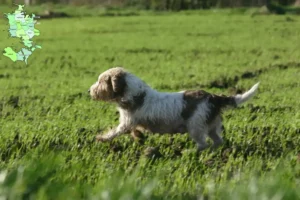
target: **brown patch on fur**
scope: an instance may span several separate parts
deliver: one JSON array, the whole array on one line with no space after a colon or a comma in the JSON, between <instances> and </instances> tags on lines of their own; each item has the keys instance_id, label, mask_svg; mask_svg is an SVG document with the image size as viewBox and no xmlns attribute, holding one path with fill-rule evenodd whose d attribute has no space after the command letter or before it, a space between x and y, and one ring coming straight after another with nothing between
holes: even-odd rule
<instances>
[{"instance_id":1,"label":"brown patch on fur","mask_svg":"<svg viewBox=\"0 0 300 200\"><path fill-rule=\"evenodd\" d=\"M144 92L140 93L140 94L133 97L133 101L134 101L132 108L134 110L138 109L139 108L143 106L141 105L143 105L146 94L146 92Z\"/></svg>"},{"instance_id":2,"label":"brown patch on fur","mask_svg":"<svg viewBox=\"0 0 300 200\"><path fill-rule=\"evenodd\" d=\"M147 93L143 92L135 96L133 96L133 100L132 101L123 99L121 97L118 102L118 103L120 107L127 110L134 111L138 109L143 105L146 94Z\"/></svg>"},{"instance_id":3,"label":"brown patch on fur","mask_svg":"<svg viewBox=\"0 0 300 200\"><path fill-rule=\"evenodd\" d=\"M210 112L207 119L207 124L210 124L221 112L223 107L224 108L228 106L232 106L235 107L237 106L235 101L234 98L235 97L230 97L223 95L216 95L212 94L209 96L209 100Z\"/></svg>"},{"instance_id":4,"label":"brown patch on fur","mask_svg":"<svg viewBox=\"0 0 300 200\"><path fill-rule=\"evenodd\" d=\"M183 100L185 101L185 107L182 112L181 115L185 121L186 120L189 119L197 109L197 105L206 99L208 100L208 103L210 107L209 116L208 114L207 123L209 124L221 113L221 109L227 106L236 106L235 102L234 97L230 97L222 95L221 96L208 93L208 92L201 90L197 90L199 91L188 91L184 92Z\"/></svg>"},{"instance_id":5,"label":"brown patch on fur","mask_svg":"<svg viewBox=\"0 0 300 200\"><path fill-rule=\"evenodd\" d=\"M122 97L124 94L127 86L125 78L126 75L125 72L122 72L117 74L113 76L112 77L112 85L114 93L114 97Z\"/></svg>"},{"instance_id":6,"label":"brown patch on fur","mask_svg":"<svg viewBox=\"0 0 300 200\"><path fill-rule=\"evenodd\" d=\"M209 97L211 94L208 93L202 90L197 90L199 91L185 91L183 97L184 103L185 101L185 106L183 110L182 111L181 115L184 120L186 120L192 116L196 109L198 104Z\"/></svg>"}]
</instances>

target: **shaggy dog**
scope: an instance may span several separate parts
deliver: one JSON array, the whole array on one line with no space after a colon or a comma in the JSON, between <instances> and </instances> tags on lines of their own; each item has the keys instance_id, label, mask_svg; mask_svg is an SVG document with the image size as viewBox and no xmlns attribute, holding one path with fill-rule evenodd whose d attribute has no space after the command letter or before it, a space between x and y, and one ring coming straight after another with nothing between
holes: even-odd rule
<instances>
[{"instance_id":1,"label":"shaggy dog","mask_svg":"<svg viewBox=\"0 0 300 200\"><path fill-rule=\"evenodd\" d=\"M120 124L115 128L103 135L99 135L95 138L99 141L109 141L122 134L130 132L134 136L138 136L141 130L147 130L154 133L189 133L191 138L196 142L199 152L209 146L206 142L206 136L209 136L214 142L214 148L222 144L222 139L221 135L222 127L221 110L226 107L235 107L251 98L255 93L258 87L259 83L255 84L251 89L243 94L238 94L234 96L222 96L211 94L202 90L189 91L185 91L174 93L159 92L153 89L140 79L127 71L120 67L116 67L108 70L102 73L95 84L90 87L89 92L93 99L103 101L112 102L117 104L120 115Z\"/></svg>"}]
</instances>

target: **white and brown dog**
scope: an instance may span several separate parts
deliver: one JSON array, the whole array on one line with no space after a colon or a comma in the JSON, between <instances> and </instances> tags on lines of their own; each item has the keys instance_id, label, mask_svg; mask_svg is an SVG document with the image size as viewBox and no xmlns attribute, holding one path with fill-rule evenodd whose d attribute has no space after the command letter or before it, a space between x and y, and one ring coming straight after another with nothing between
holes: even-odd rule
<instances>
[{"instance_id":1,"label":"white and brown dog","mask_svg":"<svg viewBox=\"0 0 300 200\"><path fill-rule=\"evenodd\" d=\"M97 82L91 86L89 93L93 99L116 103L120 114L120 124L115 128L111 130L106 134L96 136L97 141L109 141L121 134L131 132L133 136L137 136L141 129L156 133L188 133L196 141L199 152L208 146L206 142L206 136L209 136L214 142L214 147L219 146L222 142L221 133L222 129L221 110L226 107L234 107L246 101L254 95L258 87L259 83L255 84L251 89L243 94L239 94L234 96L220 96L208 93L202 90L190 91L185 91L174 93L169 93L159 92L153 89L137 77L120 67L108 69L100 75Z\"/></svg>"}]
</instances>

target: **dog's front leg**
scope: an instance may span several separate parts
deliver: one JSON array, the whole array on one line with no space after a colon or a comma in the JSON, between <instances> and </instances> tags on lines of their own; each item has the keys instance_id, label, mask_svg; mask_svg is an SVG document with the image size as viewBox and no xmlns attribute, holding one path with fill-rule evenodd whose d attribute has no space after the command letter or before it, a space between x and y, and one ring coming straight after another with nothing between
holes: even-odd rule
<instances>
[{"instance_id":1,"label":"dog's front leg","mask_svg":"<svg viewBox=\"0 0 300 200\"><path fill-rule=\"evenodd\" d=\"M129 125L124 124L120 124L115 128L114 128L107 133L103 135L100 135L100 134L96 136L96 140L99 141L104 142L113 140L114 138L120 135L129 131L131 129L127 126Z\"/></svg>"}]
</instances>

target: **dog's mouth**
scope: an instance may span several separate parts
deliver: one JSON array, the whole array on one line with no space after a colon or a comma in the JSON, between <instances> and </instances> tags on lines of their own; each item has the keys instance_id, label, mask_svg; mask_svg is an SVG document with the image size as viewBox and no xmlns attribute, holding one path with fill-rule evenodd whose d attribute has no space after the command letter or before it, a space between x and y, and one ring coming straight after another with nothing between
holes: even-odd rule
<instances>
[{"instance_id":1,"label":"dog's mouth","mask_svg":"<svg viewBox=\"0 0 300 200\"><path fill-rule=\"evenodd\" d=\"M95 83L97 84L92 85L89 90L89 93L92 99L93 100L97 101L114 102L118 102L120 100L120 96L116 93L108 90L104 87L99 84Z\"/></svg>"},{"instance_id":2,"label":"dog's mouth","mask_svg":"<svg viewBox=\"0 0 300 200\"><path fill-rule=\"evenodd\" d=\"M101 100L101 97L98 92L98 89L96 89L92 86L89 91L89 95L90 95L92 100Z\"/></svg>"},{"instance_id":3,"label":"dog's mouth","mask_svg":"<svg viewBox=\"0 0 300 200\"><path fill-rule=\"evenodd\" d=\"M101 91L97 88L93 90L91 90L90 94L92 99L96 101L103 101L110 102L114 102L116 101L116 97L110 97L112 96L108 93L110 92L105 91Z\"/></svg>"}]
</instances>

